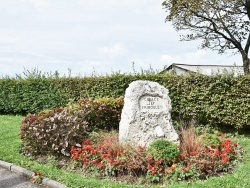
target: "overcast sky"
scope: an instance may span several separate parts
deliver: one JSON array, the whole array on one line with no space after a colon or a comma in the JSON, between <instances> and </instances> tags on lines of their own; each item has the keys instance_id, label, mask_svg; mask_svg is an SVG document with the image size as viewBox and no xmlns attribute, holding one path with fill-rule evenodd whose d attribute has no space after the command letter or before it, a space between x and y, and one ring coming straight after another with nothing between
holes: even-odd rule
<instances>
[{"instance_id":1,"label":"overcast sky","mask_svg":"<svg viewBox=\"0 0 250 188\"><path fill-rule=\"evenodd\" d=\"M154 70L162 70L164 66L174 63L201 64L225 64L232 65L235 63L241 66L241 59L239 55L233 57L231 53L223 55L219 55L215 52L208 51L198 49L199 42L179 42L179 34L172 28L171 23L165 23L166 12L162 8L161 4L163 0L107 0L103 1L97 0L0 0L0 76L20 74L26 69L37 68L43 72L58 71L61 75L66 74L70 68L72 75L83 75L91 73L94 70L99 73L107 73L119 71L124 72L132 72L132 62L135 62L135 70L147 69L151 66Z\"/></svg>"}]
</instances>

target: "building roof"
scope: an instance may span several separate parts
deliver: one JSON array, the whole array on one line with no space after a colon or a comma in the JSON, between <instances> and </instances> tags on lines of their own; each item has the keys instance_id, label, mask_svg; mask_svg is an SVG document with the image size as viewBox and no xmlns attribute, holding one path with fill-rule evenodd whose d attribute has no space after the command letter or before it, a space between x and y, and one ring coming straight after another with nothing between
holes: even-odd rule
<instances>
[{"instance_id":1,"label":"building roof","mask_svg":"<svg viewBox=\"0 0 250 188\"><path fill-rule=\"evenodd\" d=\"M228 73L232 73L232 71L235 75L239 75L244 74L243 67L241 66L223 65L200 65L182 64L178 64L174 63L165 68L165 71L169 71L174 69L172 68L178 68L186 71L187 72L197 72L206 75L221 74Z\"/></svg>"}]
</instances>

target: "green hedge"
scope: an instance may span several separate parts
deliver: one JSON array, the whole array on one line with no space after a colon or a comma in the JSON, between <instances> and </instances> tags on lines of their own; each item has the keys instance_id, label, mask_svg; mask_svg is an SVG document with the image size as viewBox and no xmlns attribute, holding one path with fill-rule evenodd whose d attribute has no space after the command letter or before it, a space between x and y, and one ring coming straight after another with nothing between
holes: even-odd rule
<instances>
[{"instance_id":1,"label":"green hedge","mask_svg":"<svg viewBox=\"0 0 250 188\"><path fill-rule=\"evenodd\" d=\"M55 79L41 78L16 79L11 79L8 78L4 79L0 79L0 114L12 113L16 113L25 114L29 112L33 113L34 112L38 112L42 110L51 108L64 106L68 101L68 95L60 88L55 84Z\"/></svg>"},{"instance_id":2,"label":"green hedge","mask_svg":"<svg viewBox=\"0 0 250 188\"><path fill-rule=\"evenodd\" d=\"M82 78L38 78L16 79L0 79L0 113L33 113L38 112L44 109L65 106L70 102L77 101L81 98L92 98L111 97L116 98L124 95L125 90L132 81L137 80L148 80L157 82L169 89L172 102L172 117L174 120L183 119L188 120L192 118L202 123L209 123L229 126L237 128L250 127L250 76L244 76L234 77L230 75L224 75L208 76L193 74L183 76L171 75L152 75L148 74L142 75L122 75L118 74L113 76Z\"/></svg>"}]
</instances>

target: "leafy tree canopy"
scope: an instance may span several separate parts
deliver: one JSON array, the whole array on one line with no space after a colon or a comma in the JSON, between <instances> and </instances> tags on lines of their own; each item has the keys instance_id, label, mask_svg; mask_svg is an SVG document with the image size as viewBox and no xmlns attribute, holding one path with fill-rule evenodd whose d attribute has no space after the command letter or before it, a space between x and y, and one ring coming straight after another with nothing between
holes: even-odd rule
<instances>
[{"instance_id":1,"label":"leafy tree canopy","mask_svg":"<svg viewBox=\"0 0 250 188\"><path fill-rule=\"evenodd\" d=\"M220 53L224 53L228 50L233 50L240 53L242 57L244 70L245 74L250 74L249 68L250 60L248 55L250 43L250 0L165 0L163 3L163 7L166 8L168 14L165 21L171 21L174 27L177 31L182 30L188 30L192 33L185 35L181 35L181 40L186 41L190 41L199 39L203 40L202 41L200 48L208 48L214 50L216 50Z\"/></svg>"}]
</instances>

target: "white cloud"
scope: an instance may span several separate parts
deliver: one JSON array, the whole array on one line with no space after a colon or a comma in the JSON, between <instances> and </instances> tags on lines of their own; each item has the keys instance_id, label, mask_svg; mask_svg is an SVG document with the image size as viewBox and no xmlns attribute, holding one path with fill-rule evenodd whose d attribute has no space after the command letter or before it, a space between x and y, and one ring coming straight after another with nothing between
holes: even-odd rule
<instances>
[{"instance_id":1,"label":"white cloud","mask_svg":"<svg viewBox=\"0 0 250 188\"><path fill-rule=\"evenodd\" d=\"M201 63L201 59L203 59L202 61L204 62L205 59L204 59L207 54L208 53L204 50L196 50L198 51L183 54L182 61L183 61L184 59L185 63L190 64L199 64ZM180 59L179 60L180 62Z\"/></svg>"},{"instance_id":2,"label":"white cloud","mask_svg":"<svg viewBox=\"0 0 250 188\"><path fill-rule=\"evenodd\" d=\"M23 0L23 2L28 1L30 1L35 7L39 9L47 7L50 5L51 1L45 0Z\"/></svg>"},{"instance_id":3,"label":"white cloud","mask_svg":"<svg viewBox=\"0 0 250 188\"><path fill-rule=\"evenodd\" d=\"M114 43L116 44L113 44L109 46L105 46L99 49L100 52L107 55L113 56L124 55L122 54L126 53L127 50L126 49L123 45L119 43Z\"/></svg>"},{"instance_id":4,"label":"white cloud","mask_svg":"<svg viewBox=\"0 0 250 188\"><path fill-rule=\"evenodd\" d=\"M124 1L116 0L97 1L95 1L97 0L76 0L76 4L80 5L81 6L89 9L89 8L101 10L111 10L123 7L129 9L135 9L140 7L144 7L146 10L147 6L144 6L150 3L150 0L139 1L129 0ZM157 1L161 2L159 0ZM153 2L152 4L154 4Z\"/></svg>"},{"instance_id":5,"label":"white cloud","mask_svg":"<svg viewBox=\"0 0 250 188\"><path fill-rule=\"evenodd\" d=\"M93 66L100 66L101 64L101 62L100 61L96 61L92 60L93 61L89 61L88 63Z\"/></svg>"},{"instance_id":6,"label":"white cloud","mask_svg":"<svg viewBox=\"0 0 250 188\"><path fill-rule=\"evenodd\" d=\"M204 57L206 56L207 52L204 50L198 50L194 52L185 53L181 53L177 55L172 56L167 54L161 55L161 61L169 65L173 63L193 64L200 64L204 63Z\"/></svg>"},{"instance_id":7,"label":"white cloud","mask_svg":"<svg viewBox=\"0 0 250 188\"><path fill-rule=\"evenodd\" d=\"M169 55L161 55L161 56L160 60L165 63L168 64L174 63L176 60L176 58Z\"/></svg>"}]
</instances>

